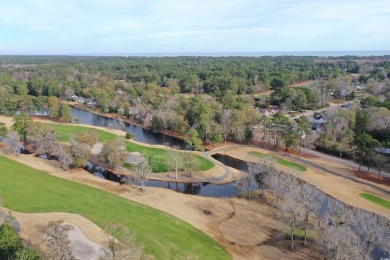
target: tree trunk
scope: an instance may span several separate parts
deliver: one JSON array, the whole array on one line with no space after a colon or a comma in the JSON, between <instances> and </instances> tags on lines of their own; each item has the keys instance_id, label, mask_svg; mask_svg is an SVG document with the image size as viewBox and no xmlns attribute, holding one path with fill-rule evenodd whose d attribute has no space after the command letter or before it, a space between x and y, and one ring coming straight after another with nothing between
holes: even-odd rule
<instances>
[{"instance_id":1,"label":"tree trunk","mask_svg":"<svg viewBox=\"0 0 390 260\"><path fill-rule=\"evenodd\" d=\"M304 233L304 246L306 246L307 240L307 232L308 220L308 216L305 216L305 220Z\"/></svg>"},{"instance_id":2,"label":"tree trunk","mask_svg":"<svg viewBox=\"0 0 390 260\"><path fill-rule=\"evenodd\" d=\"M291 250L295 249L294 248L294 242L293 244L294 237L293 233L295 232L291 231Z\"/></svg>"}]
</instances>

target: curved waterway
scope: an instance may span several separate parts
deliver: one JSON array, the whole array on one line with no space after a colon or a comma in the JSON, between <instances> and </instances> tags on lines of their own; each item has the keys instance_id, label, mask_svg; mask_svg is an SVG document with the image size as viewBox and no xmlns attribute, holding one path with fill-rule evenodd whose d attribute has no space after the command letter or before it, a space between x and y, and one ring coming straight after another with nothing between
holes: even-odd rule
<instances>
[{"instance_id":1,"label":"curved waterway","mask_svg":"<svg viewBox=\"0 0 390 260\"><path fill-rule=\"evenodd\" d=\"M178 183L162 181L156 181L150 180L145 183L145 186L164 188L174 190L182 193L210 197L232 197L238 194L234 184L235 183L230 183L222 185L218 185L205 182L201 183ZM173 137L162 134L156 134L146 130L139 126L125 123L125 128L126 132L131 132L135 134L134 140L148 144L161 144L168 143L172 146L176 145L182 149L186 149L184 141ZM88 111L73 107L72 110L72 114L73 118L79 118L81 123L97 126L107 127L110 122L113 126L118 126L118 121L110 118L93 113ZM84 168L91 173L101 178L121 183L123 176L115 174L99 166L88 163L88 165ZM219 154L216 154L211 156L224 164L242 171L247 171L247 166L246 162L227 156ZM388 259L389 254L376 248L371 252L371 256L375 259ZM323 203L320 211L320 215L326 214L328 210L328 202L334 198L327 196Z\"/></svg>"},{"instance_id":2,"label":"curved waterway","mask_svg":"<svg viewBox=\"0 0 390 260\"><path fill-rule=\"evenodd\" d=\"M134 140L140 142L153 145L158 144L162 145L167 143L171 146L178 146L182 149L187 149L184 141L180 139L166 135L162 134L157 134L150 131L146 130L139 126L132 124L125 123L125 131L135 134ZM72 118L79 118L81 123L95 126L106 127L111 123L114 127L118 127L118 120L96 114L85 110L74 107L72 107Z\"/></svg>"},{"instance_id":3,"label":"curved waterway","mask_svg":"<svg viewBox=\"0 0 390 260\"><path fill-rule=\"evenodd\" d=\"M237 195L237 191L235 187L234 183L229 183L222 185L218 185L206 182L192 183L180 183L163 181L149 180L143 185L151 187L165 188L176 191L181 193L209 197L223 197L228 198ZM100 166L96 165L89 161L85 169L96 176L107 180L114 181L120 183L124 183L123 179L124 175L115 174L111 172Z\"/></svg>"}]
</instances>

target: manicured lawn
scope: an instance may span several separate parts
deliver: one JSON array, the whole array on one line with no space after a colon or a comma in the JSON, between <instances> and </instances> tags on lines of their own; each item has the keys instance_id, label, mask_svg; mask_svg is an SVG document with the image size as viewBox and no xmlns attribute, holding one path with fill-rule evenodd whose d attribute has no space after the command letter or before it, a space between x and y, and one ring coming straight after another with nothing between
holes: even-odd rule
<instances>
[{"instance_id":1,"label":"manicured lawn","mask_svg":"<svg viewBox=\"0 0 390 260\"><path fill-rule=\"evenodd\" d=\"M166 153L164 149L158 148L152 148L144 146L142 146L138 144L130 142L126 142L128 152L140 152L147 156L149 159L150 164L152 168L153 172L165 172L167 171L166 162ZM194 155L194 159L199 167L200 170L202 171L210 169L214 167L214 163L200 156L196 155Z\"/></svg>"},{"instance_id":2,"label":"manicured lawn","mask_svg":"<svg viewBox=\"0 0 390 260\"><path fill-rule=\"evenodd\" d=\"M247 154L253 156L257 157L262 158L262 159L271 157L273 159L279 164L289 168L297 170L302 172L307 170L307 168L303 166L289 161L272 156L268 155L258 152L250 152Z\"/></svg>"},{"instance_id":3,"label":"manicured lawn","mask_svg":"<svg viewBox=\"0 0 390 260\"><path fill-rule=\"evenodd\" d=\"M82 215L102 227L108 223L119 223L128 227L137 237L139 242L144 245L146 253L154 255L158 259L232 259L222 246L200 231L188 224L174 217L160 211L95 188L54 177L32 168L4 157L0 155L0 195L6 207L16 211L29 213L38 212L67 212Z\"/></svg>"},{"instance_id":4,"label":"manicured lawn","mask_svg":"<svg viewBox=\"0 0 390 260\"><path fill-rule=\"evenodd\" d=\"M167 172L166 161L166 154L164 149L158 148L153 148L145 146L140 145L132 142L126 141L127 150L130 152L139 152L144 154L149 160L153 172ZM50 124L56 131L59 135L59 139L64 142L69 141L69 138L72 133L89 130L90 128L82 126L72 125L70 124L68 125ZM196 155L195 154L194 159L199 166L200 170L203 171L208 170L214 167L214 163L200 156ZM107 140L113 140L117 135L101 130L96 130L99 137L99 142L103 142Z\"/></svg>"},{"instance_id":5,"label":"manicured lawn","mask_svg":"<svg viewBox=\"0 0 390 260\"><path fill-rule=\"evenodd\" d=\"M360 193L359 196L370 201L387 209L390 209L390 201L382 199L373 195L365 193Z\"/></svg>"}]
</instances>

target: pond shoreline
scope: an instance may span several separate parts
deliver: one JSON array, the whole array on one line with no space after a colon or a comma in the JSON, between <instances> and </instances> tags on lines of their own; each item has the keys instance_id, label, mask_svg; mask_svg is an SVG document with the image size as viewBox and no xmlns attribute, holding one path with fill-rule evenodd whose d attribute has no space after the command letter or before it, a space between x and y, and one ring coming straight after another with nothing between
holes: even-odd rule
<instances>
[{"instance_id":1,"label":"pond shoreline","mask_svg":"<svg viewBox=\"0 0 390 260\"><path fill-rule=\"evenodd\" d=\"M145 130L150 131L150 130L146 128L141 124L133 120L131 120L123 116L121 117L114 113L103 113L99 112L87 107L84 105L73 102L67 102L68 105L91 113L104 117L112 119L117 120L120 118L124 121L122 122L140 127ZM163 134L184 141L186 140L187 136L180 134L170 130L164 130L159 134Z\"/></svg>"}]
</instances>

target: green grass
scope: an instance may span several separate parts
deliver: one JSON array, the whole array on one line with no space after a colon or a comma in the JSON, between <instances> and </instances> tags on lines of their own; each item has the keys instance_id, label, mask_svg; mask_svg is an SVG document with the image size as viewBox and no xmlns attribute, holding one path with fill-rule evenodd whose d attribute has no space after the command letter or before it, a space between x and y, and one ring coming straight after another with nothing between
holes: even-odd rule
<instances>
[{"instance_id":1,"label":"green grass","mask_svg":"<svg viewBox=\"0 0 390 260\"><path fill-rule=\"evenodd\" d=\"M382 199L373 195L365 193L360 193L359 196L370 201L387 209L390 209L390 201Z\"/></svg>"},{"instance_id":2,"label":"green grass","mask_svg":"<svg viewBox=\"0 0 390 260\"><path fill-rule=\"evenodd\" d=\"M154 255L158 259L232 259L225 249L212 239L200 231L188 224L172 216L157 210L101 190L55 177L4 157L0 155L0 195L4 202L4 206L12 210L29 213L38 212L67 212L82 215L101 227L109 223L119 223L128 227L137 237L139 242L144 245L146 253Z\"/></svg>"},{"instance_id":3,"label":"green grass","mask_svg":"<svg viewBox=\"0 0 390 260\"><path fill-rule=\"evenodd\" d=\"M314 230L312 229L308 229L307 232L307 239L317 239L318 237L318 233ZM294 236L301 237L303 238L304 236L304 231L303 229L297 228L294 232Z\"/></svg>"},{"instance_id":4,"label":"green grass","mask_svg":"<svg viewBox=\"0 0 390 260\"><path fill-rule=\"evenodd\" d=\"M92 129L87 127L81 126L73 125L47 124L49 125L55 129L59 136L59 140L63 142L68 142L70 139L71 134L78 132L86 131ZM97 129L95 129L98 135L99 142L103 142L107 140L113 140L114 138L118 136L114 134L109 132Z\"/></svg>"},{"instance_id":5,"label":"green grass","mask_svg":"<svg viewBox=\"0 0 390 260\"><path fill-rule=\"evenodd\" d=\"M289 161L272 156L264 154L259 152L256 152L252 151L254 152L250 152L247 154L253 156L258 157L264 159L271 157L273 159L279 164L284 166L295 170L302 171L302 172L307 170L307 168L303 166Z\"/></svg>"},{"instance_id":6,"label":"green grass","mask_svg":"<svg viewBox=\"0 0 390 260\"><path fill-rule=\"evenodd\" d=\"M140 145L132 142L126 141L127 150L130 152L139 152L144 154L148 159L150 163L153 172L167 172L166 161L166 153L164 149L158 148L153 148L145 146ZM89 130L90 128L82 126L72 125L68 125L48 124L53 127L59 135L59 140L64 142L69 141L69 138L72 133ZM199 169L202 171L208 170L214 167L214 163L200 156L196 155L195 154L194 159L199 166ZM107 140L112 140L118 135L101 130L96 130L99 138L99 142L103 142Z\"/></svg>"}]
</instances>

